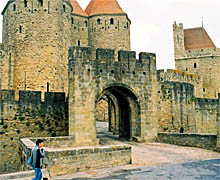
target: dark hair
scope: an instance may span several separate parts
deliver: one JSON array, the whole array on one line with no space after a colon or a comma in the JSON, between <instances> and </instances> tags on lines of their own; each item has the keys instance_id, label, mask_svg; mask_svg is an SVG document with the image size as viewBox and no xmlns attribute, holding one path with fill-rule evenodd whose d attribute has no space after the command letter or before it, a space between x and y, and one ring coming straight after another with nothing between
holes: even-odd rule
<instances>
[{"instance_id":1,"label":"dark hair","mask_svg":"<svg viewBox=\"0 0 220 180\"><path fill-rule=\"evenodd\" d=\"M41 139L37 139L36 144L37 146L44 141Z\"/></svg>"}]
</instances>

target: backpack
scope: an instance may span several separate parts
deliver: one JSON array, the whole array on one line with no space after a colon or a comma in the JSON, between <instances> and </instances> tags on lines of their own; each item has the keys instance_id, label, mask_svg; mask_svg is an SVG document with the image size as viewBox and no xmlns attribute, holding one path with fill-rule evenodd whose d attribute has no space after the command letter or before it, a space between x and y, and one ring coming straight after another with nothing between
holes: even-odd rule
<instances>
[{"instance_id":1,"label":"backpack","mask_svg":"<svg viewBox=\"0 0 220 180\"><path fill-rule=\"evenodd\" d=\"M33 161L32 152L31 150L31 155L28 159L27 163L28 165L32 165Z\"/></svg>"}]
</instances>

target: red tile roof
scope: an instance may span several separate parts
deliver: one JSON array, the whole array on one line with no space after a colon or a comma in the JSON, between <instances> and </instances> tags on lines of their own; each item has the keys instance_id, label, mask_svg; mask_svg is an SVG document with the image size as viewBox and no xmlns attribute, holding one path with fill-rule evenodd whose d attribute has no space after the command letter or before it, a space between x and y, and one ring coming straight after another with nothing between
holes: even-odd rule
<instances>
[{"instance_id":1,"label":"red tile roof","mask_svg":"<svg viewBox=\"0 0 220 180\"><path fill-rule=\"evenodd\" d=\"M208 34L203 27L198 27L200 28L184 29L184 39L185 49L188 50L196 49L211 48L216 48L215 44L213 42L209 36Z\"/></svg>"},{"instance_id":2,"label":"red tile roof","mask_svg":"<svg viewBox=\"0 0 220 180\"><path fill-rule=\"evenodd\" d=\"M72 5L73 11L72 13L75 14L83 16L88 16L84 10L83 12L83 10L80 6L76 0L68 0L68 2Z\"/></svg>"},{"instance_id":3,"label":"red tile roof","mask_svg":"<svg viewBox=\"0 0 220 180\"><path fill-rule=\"evenodd\" d=\"M91 0L91 1L87 7L85 11L89 16L101 14L126 14L121 8L117 1L118 0Z\"/></svg>"}]
</instances>

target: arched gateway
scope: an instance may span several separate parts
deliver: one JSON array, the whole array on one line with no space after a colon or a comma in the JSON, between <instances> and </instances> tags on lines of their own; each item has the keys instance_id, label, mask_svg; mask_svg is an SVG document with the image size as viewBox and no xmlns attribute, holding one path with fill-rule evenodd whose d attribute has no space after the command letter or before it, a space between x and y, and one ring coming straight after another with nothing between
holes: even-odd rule
<instances>
[{"instance_id":1,"label":"arched gateway","mask_svg":"<svg viewBox=\"0 0 220 180\"><path fill-rule=\"evenodd\" d=\"M121 137L132 139L137 139L142 141L151 140L155 138L157 134L157 127L156 104L157 100L156 67L156 63L155 54L147 53L140 53L139 59L136 59L136 53L131 51L119 51L117 60L113 49L98 49L93 52L90 48L84 47L71 47L69 50L69 135L75 137L76 144L89 145L98 143L96 136L96 129L95 124L97 103L103 98L107 98L109 100L110 116L112 127L115 132L118 132Z\"/></svg>"},{"instance_id":2,"label":"arched gateway","mask_svg":"<svg viewBox=\"0 0 220 180\"><path fill-rule=\"evenodd\" d=\"M104 97L106 97L108 102L109 120L110 131L114 132L114 133L119 135L119 137L130 139L133 137L141 137L140 128L140 106L137 98L133 92L128 88L121 84L116 84L118 85L112 85L109 87L103 90L101 94L98 95L95 104L97 105L98 102Z\"/></svg>"}]
</instances>

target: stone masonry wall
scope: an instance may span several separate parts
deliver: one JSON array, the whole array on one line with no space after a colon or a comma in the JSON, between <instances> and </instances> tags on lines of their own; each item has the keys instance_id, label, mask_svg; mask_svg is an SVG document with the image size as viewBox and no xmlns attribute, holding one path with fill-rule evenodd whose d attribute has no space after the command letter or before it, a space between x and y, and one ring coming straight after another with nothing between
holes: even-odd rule
<instances>
[{"instance_id":1,"label":"stone masonry wall","mask_svg":"<svg viewBox=\"0 0 220 180\"><path fill-rule=\"evenodd\" d=\"M158 82L169 81L171 81L183 83L189 83L193 85L194 87L194 89L195 97L199 97L202 98L203 96L203 91L202 93L203 88L203 84L202 77L199 76L195 74L190 74L184 71L182 71L174 69L167 69L167 71L161 70L157 70L157 78Z\"/></svg>"},{"instance_id":2,"label":"stone masonry wall","mask_svg":"<svg viewBox=\"0 0 220 180\"><path fill-rule=\"evenodd\" d=\"M197 130L195 129L196 123L194 117L194 108L193 101L195 97L194 96L194 88L192 84L187 83L183 83L171 81L164 81L159 83L158 94L159 98L158 105L158 114L159 128L159 132L194 132Z\"/></svg>"},{"instance_id":3,"label":"stone masonry wall","mask_svg":"<svg viewBox=\"0 0 220 180\"><path fill-rule=\"evenodd\" d=\"M1 162L0 167L1 171L0 173L20 171L21 165L20 159L22 154L19 154L19 139L22 137L37 137L60 136L64 136L68 135L67 105L65 101L65 93L51 93L49 92L45 93L45 99L44 103L41 99L41 92L27 91L19 91L19 100L15 100L15 91L11 90L0 90L0 98L1 102L0 107L0 137L1 135L0 152Z\"/></svg>"},{"instance_id":4,"label":"stone masonry wall","mask_svg":"<svg viewBox=\"0 0 220 180\"><path fill-rule=\"evenodd\" d=\"M16 0L9 3L3 11L3 43L7 52L11 54L11 63L9 67L11 70L11 89L18 90L30 90L47 91L47 86L48 82L50 91L67 92L67 65L68 49L71 44L71 16L72 8L70 4L62 0L48 1L50 0L44 0L41 6L38 0L28 1L26 7L23 0Z\"/></svg>"},{"instance_id":5,"label":"stone masonry wall","mask_svg":"<svg viewBox=\"0 0 220 180\"><path fill-rule=\"evenodd\" d=\"M159 97L158 108L159 132L171 132L184 133L182 132L191 133L209 133L216 134L217 132L216 124L219 104L219 101L216 99L212 99L196 98L194 94L194 87L192 84L175 82L173 81L164 81L159 83L159 92L158 90Z\"/></svg>"},{"instance_id":6,"label":"stone masonry wall","mask_svg":"<svg viewBox=\"0 0 220 180\"><path fill-rule=\"evenodd\" d=\"M195 115L194 115L196 118L196 132L199 133L208 133L217 134L217 129L216 124L217 126L217 121L218 109L220 105L219 102L219 100L213 99L208 99L196 98L195 101Z\"/></svg>"},{"instance_id":7,"label":"stone masonry wall","mask_svg":"<svg viewBox=\"0 0 220 180\"><path fill-rule=\"evenodd\" d=\"M184 146L188 146L202 148L212 150L218 150L217 145L217 135L213 135L209 134L210 135L204 134L184 134L166 133L158 133L158 137L157 141L160 142L164 143L173 144Z\"/></svg>"},{"instance_id":8,"label":"stone masonry wall","mask_svg":"<svg viewBox=\"0 0 220 180\"><path fill-rule=\"evenodd\" d=\"M203 97L208 98L213 98L217 99L219 97L217 96L220 91L220 85L219 81L220 73L220 55L217 56L209 54L211 55L202 55L201 58L198 54L193 57L187 57L180 59L176 59L176 68L182 71L186 71L192 74L196 74L201 77L202 77L203 83L203 90L202 88L203 93Z\"/></svg>"},{"instance_id":9,"label":"stone masonry wall","mask_svg":"<svg viewBox=\"0 0 220 180\"><path fill-rule=\"evenodd\" d=\"M138 110L130 113L134 115L132 118L131 138L138 135L143 141L155 139L157 132L157 124L156 105L157 99L156 94L157 90L156 77L156 65L155 54L147 53L141 53L139 58L137 61L135 52L127 51L119 51L118 55L119 59L115 62L115 55L114 50L106 49L97 49L96 54L96 59L91 58L92 53L90 48L74 47L69 48L69 135L75 135L78 142L93 141L96 139L94 122L95 122L95 106L98 97L109 90L112 93L118 94L120 97L124 94L128 93L127 101L131 101L130 106L131 110ZM114 87L119 90L118 91L114 91ZM112 87L112 91L108 89Z\"/></svg>"},{"instance_id":10,"label":"stone masonry wall","mask_svg":"<svg viewBox=\"0 0 220 180\"><path fill-rule=\"evenodd\" d=\"M130 21L127 16L126 14L122 15L101 15L93 16L89 17L89 46L94 49L99 48L115 49L116 51L123 50L130 50ZM113 18L114 22L115 23L111 24L110 19ZM98 23L98 19L100 20L100 24Z\"/></svg>"},{"instance_id":11,"label":"stone masonry wall","mask_svg":"<svg viewBox=\"0 0 220 180\"><path fill-rule=\"evenodd\" d=\"M82 47L88 46L88 36L89 26L88 17L85 17L77 15L72 14L71 17L71 45L78 46L84 46Z\"/></svg>"},{"instance_id":12,"label":"stone masonry wall","mask_svg":"<svg viewBox=\"0 0 220 180\"><path fill-rule=\"evenodd\" d=\"M11 69L9 69L9 64L11 63L10 59L11 59L10 57L11 55L8 56L7 52L5 51L4 50L3 44L1 44L0 49L0 89L10 89L10 83L11 77L10 79L11 73Z\"/></svg>"},{"instance_id":13,"label":"stone masonry wall","mask_svg":"<svg viewBox=\"0 0 220 180\"><path fill-rule=\"evenodd\" d=\"M91 147L80 147L74 148L70 146L67 148L57 148L55 149L49 146L45 147L45 159L47 159L47 164L49 164L49 171L51 176L68 175L77 172L89 170L94 169L109 168L114 166L118 166L122 165L131 164L132 158L132 152L131 146L122 144L120 145L101 146ZM33 147L36 140L32 141L29 139L21 139L20 145L21 149L24 153L26 158L30 157L30 152ZM62 138L56 139L53 138L53 142L59 145Z\"/></svg>"},{"instance_id":14,"label":"stone masonry wall","mask_svg":"<svg viewBox=\"0 0 220 180\"><path fill-rule=\"evenodd\" d=\"M173 26L174 38L174 43L175 63L176 69L192 74L195 74L201 77L202 77L203 83L203 97L208 98L213 98L218 99L218 93L220 93L220 85L219 81L220 73L219 68L220 70L220 49L218 48L195 49L191 50L185 50L184 41L184 33L183 24L181 24L177 25L175 22Z\"/></svg>"}]
</instances>

